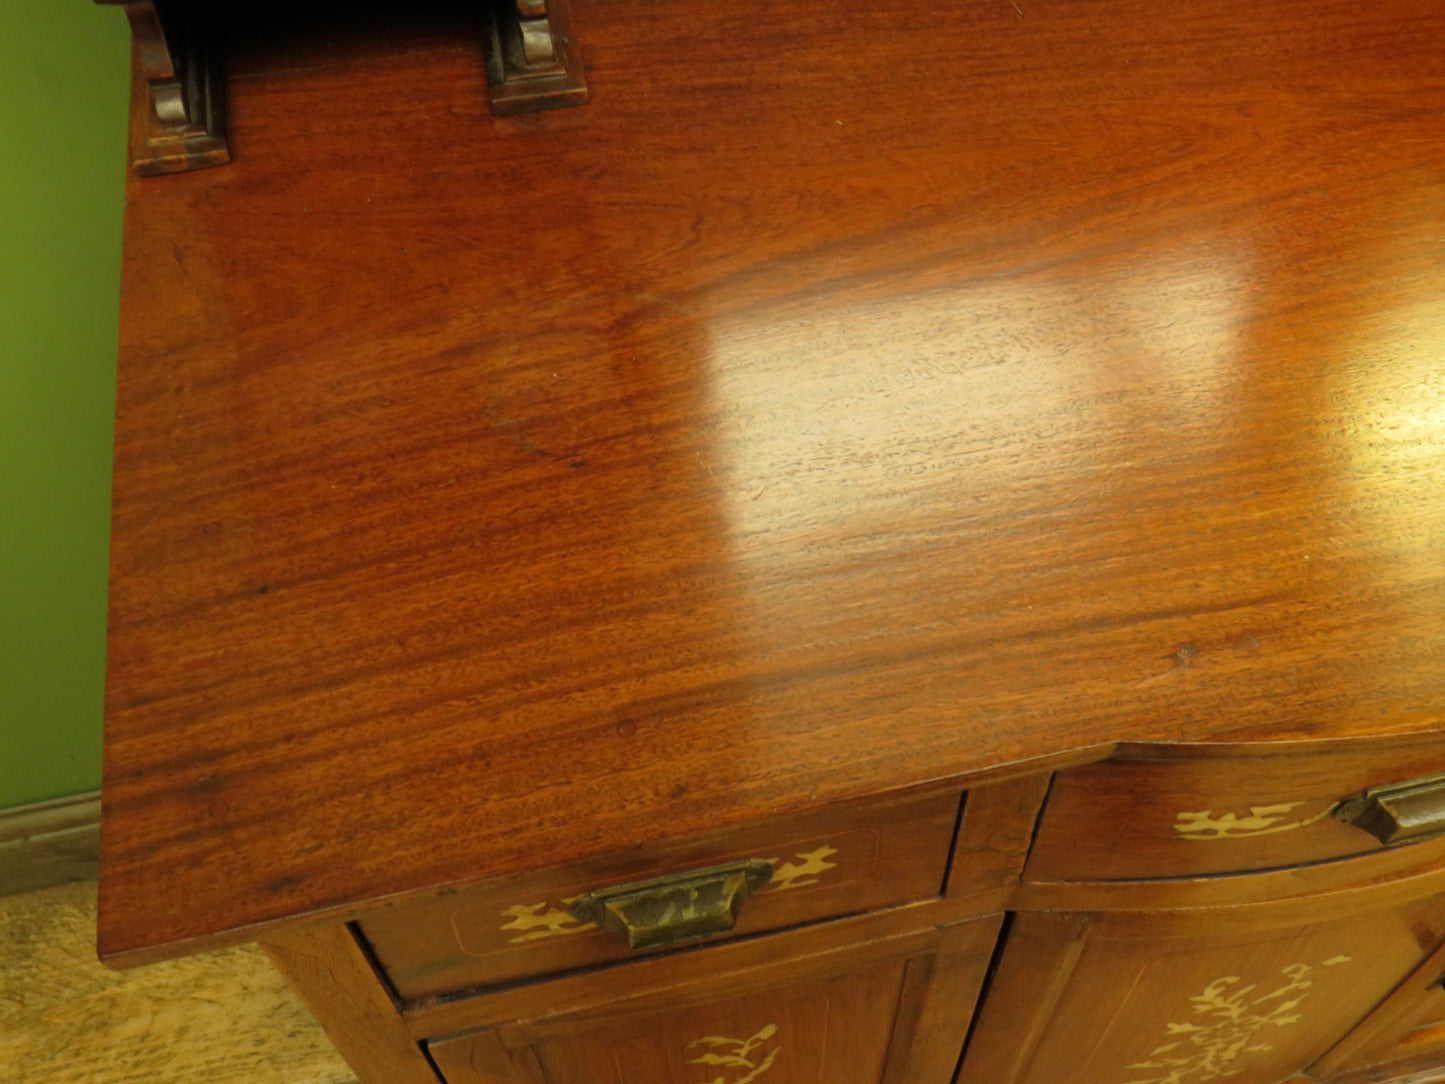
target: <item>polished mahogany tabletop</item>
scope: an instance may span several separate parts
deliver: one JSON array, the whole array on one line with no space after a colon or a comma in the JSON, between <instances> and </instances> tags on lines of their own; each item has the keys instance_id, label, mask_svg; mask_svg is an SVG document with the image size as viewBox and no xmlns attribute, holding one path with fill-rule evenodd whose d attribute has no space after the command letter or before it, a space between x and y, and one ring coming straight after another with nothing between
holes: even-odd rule
<instances>
[{"instance_id":1,"label":"polished mahogany tabletop","mask_svg":"<svg viewBox=\"0 0 1445 1084\"><path fill-rule=\"evenodd\" d=\"M233 164L129 183L115 468L100 950L134 962L253 936L270 922L405 892L585 859L663 839L1126 741L1279 741L1428 730L1445 725L1445 11L1441 1L967 0L959 3L575 0L591 104L507 121L488 115L482 50L464 20L427 10L238 30L231 85Z\"/></svg>"}]
</instances>

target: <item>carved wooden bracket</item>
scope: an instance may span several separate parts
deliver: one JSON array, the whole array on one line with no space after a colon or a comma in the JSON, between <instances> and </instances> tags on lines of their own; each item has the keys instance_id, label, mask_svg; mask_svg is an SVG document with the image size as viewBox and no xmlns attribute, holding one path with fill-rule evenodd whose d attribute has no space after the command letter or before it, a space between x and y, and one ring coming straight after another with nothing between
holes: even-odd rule
<instances>
[{"instance_id":1,"label":"carved wooden bracket","mask_svg":"<svg viewBox=\"0 0 1445 1084\"><path fill-rule=\"evenodd\" d=\"M227 163L231 157L225 131L224 78L218 49L198 11L204 11L204 5L157 7L156 0L97 0L103 3L122 3L133 34L132 166L141 174L161 174L208 167Z\"/></svg>"},{"instance_id":2,"label":"carved wooden bracket","mask_svg":"<svg viewBox=\"0 0 1445 1084\"><path fill-rule=\"evenodd\" d=\"M584 104L588 96L577 44L573 36L565 0L496 0L491 28L488 67L491 111L497 115L509 115Z\"/></svg>"},{"instance_id":3,"label":"carved wooden bracket","mask_svg":"<svg viewBox=\"0 0 1445 1084\"><path fill-rule=\"evenodd\" d=\"M177 172L224 164L231 159L226 130L223 65L213 24L207 21L207 4L198 0L96 0L125 7L133 39L132 156L135 171L145 175ZM584 104L588 97L577 44L572 35L565 0L484 0L489 35L487 68L491 111L500 116Z\"/></svg>"}]
</instances>

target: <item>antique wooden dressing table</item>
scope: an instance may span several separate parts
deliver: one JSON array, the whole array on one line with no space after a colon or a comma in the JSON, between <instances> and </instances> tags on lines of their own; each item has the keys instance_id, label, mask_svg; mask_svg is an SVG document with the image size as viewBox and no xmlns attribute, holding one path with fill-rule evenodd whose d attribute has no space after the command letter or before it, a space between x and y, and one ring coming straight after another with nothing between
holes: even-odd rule
<instances>
[{"instance_id":1,"label":"antique wooden dressing table","mask_svg":"<svg viewBox=\"0 0 1445 1084\"><path fill-rule=\"evenodd\" d=\"M164 73L192 63L140 44L132 142L145 171L128 185L115 469L99 951L122 967L229 943L261 942L366 1084L1166 1084L1445 1078L1445 704L1445 5L1028 0L939 5L575 2L565 36L569 108L496 117L473 13L462 7L234 16L227 71L187 107Z\"/></svg>"}]
</instances>

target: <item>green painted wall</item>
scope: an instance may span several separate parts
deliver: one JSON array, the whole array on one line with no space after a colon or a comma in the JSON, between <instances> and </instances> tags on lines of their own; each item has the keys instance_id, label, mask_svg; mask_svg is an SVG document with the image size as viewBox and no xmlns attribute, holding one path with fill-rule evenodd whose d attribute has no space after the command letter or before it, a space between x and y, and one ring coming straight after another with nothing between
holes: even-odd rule
<instances>
[{"instance_id":1,"label":"green painted wall","mask_svg":"<svg viewBox=\"0 0 1445 1084\"><path fill-rule=\"evenodd\" d=\"M111 443L124 182L129 45L123 12L81 0L4 0L0 48L0 809L91 790L99 787Z\"/></svg>"}]
</instances>

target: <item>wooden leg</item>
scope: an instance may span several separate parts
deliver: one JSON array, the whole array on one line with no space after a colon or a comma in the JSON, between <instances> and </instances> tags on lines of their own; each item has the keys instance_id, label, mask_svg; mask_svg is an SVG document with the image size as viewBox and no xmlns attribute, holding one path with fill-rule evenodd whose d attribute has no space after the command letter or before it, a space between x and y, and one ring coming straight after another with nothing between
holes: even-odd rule
<instances>
[{"instance_id":1,"label":"wooden leg","mask_svg":"<svg viewBox=\"0 0 1445 1084\"><path fill-rule=\"evenodd\" d=\"M439 1078L427 1058L407 1032L400 1013L349 926L342 924L274 935L261 946L323 1028L363 1084L438 1084Z\"/></svg>"},{"instance_id":2,"label":"wooden leg","mask_svg":"<svg viewBox=\"0 0 1445 1084\"><path fill-rule=\"evenodd\" d=\"M947 887L947 895L956 900L985 890L1012 889L1018 882L1027 858L1035 823L1047 795L1052 776L1045 772L971 789L966 796Z\"/></svg>"}]
</instances>

